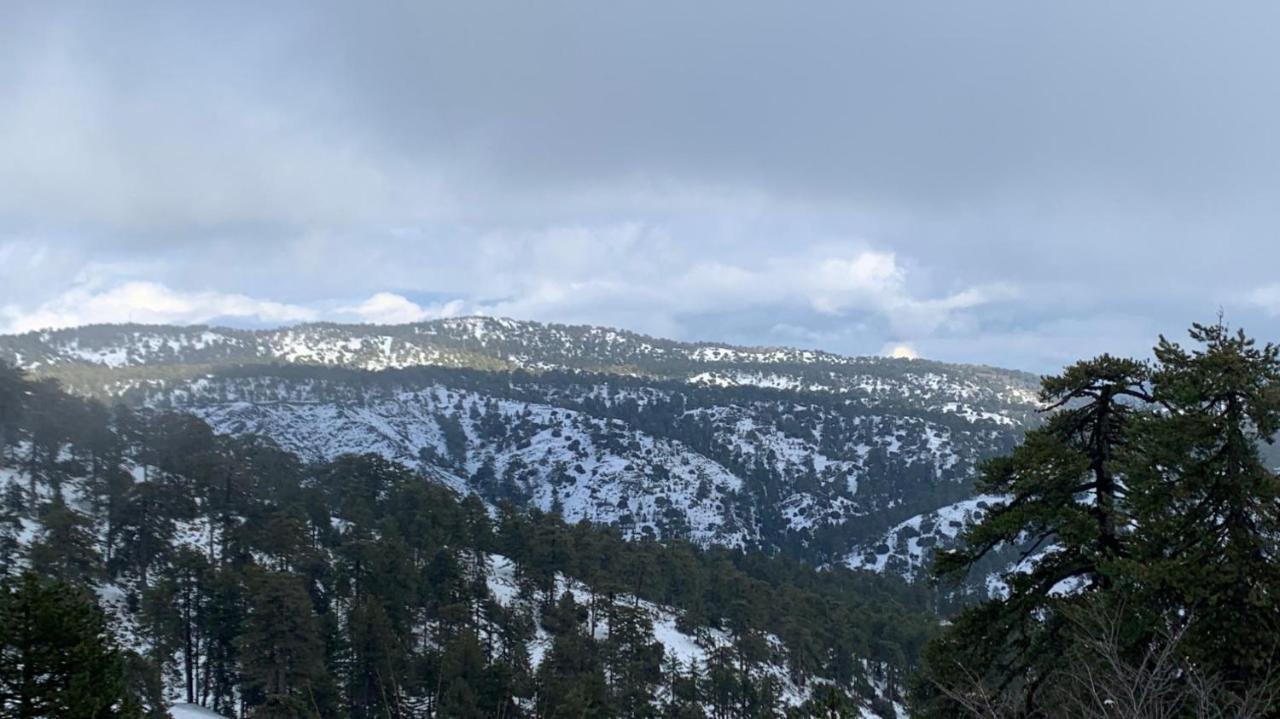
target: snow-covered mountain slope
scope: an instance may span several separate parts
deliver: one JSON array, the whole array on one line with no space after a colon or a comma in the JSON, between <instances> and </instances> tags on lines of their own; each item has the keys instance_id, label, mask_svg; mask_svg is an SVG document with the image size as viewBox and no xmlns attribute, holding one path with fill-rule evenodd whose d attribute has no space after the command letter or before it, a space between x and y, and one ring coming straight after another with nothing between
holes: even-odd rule
<instances>
[{"instance_id":1,"label":"snow-covered mountain slope","mask_svg":"<svg viewBox=\"0 0 1280 719\"><path fill-rule=\"evenodd\" d=\"M269 435L285 448L313 461L348 453L374 453L418 469L459 492L474 492L490 502L510 501L562 512L567 519L616 525L628 537L687 538L705 544L782 549L816 563L836 560L898 521L963 496L976 462L1015 441L1018 429L1007 422L937 410L871 407L852 399L745 388L692 388L680 382L620 381L605 375L500 375L462 370L371 373L295 368L247 368L189 380L151 380L134 384L120 396L139 404L194 412L221 433Z\"/></svg>"},{"instance_id":2,"label":"snow-covered mountain slope","mask_svg":"<svg viewBox=\"0 0 1280 719\"><path fill-rule=\"evenodd\" d=\"M458 492L562 511L566 517L616 525L628 536L686 537L699 542L782 550L817 564L870 555L895 524L966 498L976 463L1010 448L1035 418L1034 378L1024 373L917 360L845 357L818 351L679 343L618 330L482 318L463 318L397 326L315 324L276 330L110 325L0 337L0 356L40 375L57 377L76 392L160 408L176 407L195 413L223 432L264 434L307 459L320 460L348 452L372 452L415 467ZM887 559L867 567L904 567L911 577L917 569Z\"/></svg>"},{"instance_id":3,"label":"snow-covered mountain slope","mask_svg":"<svg viewBox=\"0 0 1280 719\"><path fill-rule=\"evenodd\" d=\"M850 552L843 563L851 568L898 575L913 580L920 579L927 570L934 551L954 546L959 535L968 526L979 522L988 511L1005 503L1008 498L998 495L981 495L914 516L896 525L873 543L868 543Z\"/></svg>"},{"instance_id":4,"label":"snow-covered mountain slope","mask_svg":"<svg viewBox=\"0 0 1280 719\"><path fill-rule=\"evenodd\" d=\"M521 497L544 510L558 508L570 522L582 519L621 526L626 534L669 536L675 531L697 542L743 546L751 533L721 508L727 495L742 489L742 481L727 469L675 440L641 432L623 422L540 403L510 400L438 386L394 392L353 405L311 401L285 401L263 404L241 401L203 403L196 400L184 406L223 433L269 435L286 449L313 460L330 459L345 453L375 453L438 477L460 492L475 491L489 499Z\"/></svg>"},{"instance_id":5,"label":"snow-covered mountain slope","mask_svg":"<svg viewBox=\"0 0 1280 719\"><path fill-rule=\"evenodd\" d=\"M1022 416L1034 403L1035 376L987 367L948 365L929 361L845 356L812 350L734 347L703 343L682 343L609 328L548 324L481 317L472 317L393 326L313 324L274 330L241 330L195 326L101 325L0 337L0 359L35 372L61 368L216 367L243 364L284 363L332 366L372 370L430 365L495 370L578 370L671 379L716 386L756 386L790 390L829 391L882 400L955 404L954 411Z\"/></svg>"}]
</instances>

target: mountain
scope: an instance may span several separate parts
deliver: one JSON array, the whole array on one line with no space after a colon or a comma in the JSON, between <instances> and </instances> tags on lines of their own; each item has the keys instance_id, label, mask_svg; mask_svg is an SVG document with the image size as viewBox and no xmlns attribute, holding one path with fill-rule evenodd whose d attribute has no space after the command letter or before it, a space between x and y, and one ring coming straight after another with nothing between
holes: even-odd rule
<instances>
[{"instance_id":1,"label":"mountain","mask_svg":"<svg viewBox=\"0 0 1280 719\"><path fill-rule=\"evenodd\" d=\"M619 528L626 537L686 538L699 543L781 552L813 564L842 563L915 577L921 560L891 561L878 549L901 541L885 534L969 497L976 463L1012 447L1035 418L1035 376L1014 371L916 360L842 356L818 351L674 342L619 330L474 317L396 326L315 324L272 330L126 325L105 325L0 337L0 357L38 375L58 378L77 393L148 407L180 409L195 414L220 432L265 435L310 461L330 460L344 453L372 452L414 468L460 494L475 493L491 504L507 501Z\"/></svg>"},{"instance_id":2,"label":"mountain","mask_svg":"<svg viewBox=\"0 0 1280 719\"><path fill-rule=\"evenodd\" d=\"M843 563L850 568L898 575L910 580L919 579L928 569L930 555L935 547L952 545L966 526L979 522L992 507L1001 505L1008 500L998 495L982 495L914 516L896 525L885 533L878 544L865 546L849 554Z\"/></svg>"},{"instance_id":3,"label":"mountain","mask_svg":"<svg viewBox=\"0 0 1280 719\"><path fill-rule=\"evenodd\" d=\"M947 365L921 360L893 360L876 357L849 357L820 351L783 348L736 347L711 343L688 343L659 339L619 329L551 324L486 317L469 317L400 325L304 324L282 329L246 330L201 326L99 325L5 336L0 344L0 358L30 370L74 366L94 366L111 368L279 363L309 364L375 370L427 365L484 369L531 370L569 369L685 380L708 384L745 384L786 389L857 391L878 395L934 395L959 401L1003 400L1012 407L1032 403L1036 377L1025 373L974 366ZM891 369L913 361L921 371L909 374Z\"/></svg>"},{"instance_id":4,"label":"mountain","mask_svg":"<svg viewBox=\"0 0 1280 719\"><path fill-rule=\"evenodd\" d=\"M261 436L218 434L188 413L105 405L65 394L55 386L0 366L0 583L32 569L45 581L60 581L69 595L93 597L107 616L112 642L124 651L127 686L152 717L177 700L174 716L492 716L514 718L538 716L811 716L822 707L843 716L900 717L902 682L936 624L924 593L891 579L845 571L823 571L781 559L682 542L627 541L613 528L567 523L556 514L487 507L474 493L452 490L372 453L306 463ZM0 635L0 651L26 651Z\"/></svg>"}]
</instances>

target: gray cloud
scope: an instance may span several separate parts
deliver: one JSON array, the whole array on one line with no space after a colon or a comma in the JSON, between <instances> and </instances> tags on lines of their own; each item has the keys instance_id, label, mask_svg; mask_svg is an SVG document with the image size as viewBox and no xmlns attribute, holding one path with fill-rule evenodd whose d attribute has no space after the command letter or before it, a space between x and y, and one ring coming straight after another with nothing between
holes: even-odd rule
<instances>
[{"instance_id":1,"label":"gray cloud","mask_svg":"<svg viewBox=\"0 0 1280 719\"><path fill-rule=\"evenodd\" d=\"M1175 2L1033 4L1008 2L920 5L897 3L505 3L320 4L6 3L0 17L0 279L10 329L50 318L107 317L133 300L186 310L153 316L181 321L218 316L265 322L315 316L390 318L468 311L615 324L682 337L815 345L861 353L907 342L926 356L1046 369L1072 356L1108 349L1140 352L1155 335L1217 311L1265 336L1280 331L1275 289L1280 227L1280 96L1270 90L1280 54L1272 35L1280 8L1264 2L1220 6Z\"/></svg>"}]
</instances>

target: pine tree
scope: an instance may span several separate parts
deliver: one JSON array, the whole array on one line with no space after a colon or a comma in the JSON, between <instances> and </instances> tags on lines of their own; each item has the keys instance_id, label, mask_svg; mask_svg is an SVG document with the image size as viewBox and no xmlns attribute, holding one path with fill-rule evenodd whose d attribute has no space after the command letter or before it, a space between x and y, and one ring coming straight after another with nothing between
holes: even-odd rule
<instances>
[{"instance_id":1,"label":"pine tree","mask_svg":"<svg viewBox=\"0 0 1280 719\"><path fill-rule=\"evenodd\" d=\"M441 659L440 682L442 693L439 702L440 715L463 719L482 719L493 714L485 712L482 691L486 670L482 647L476 634L471 631L463 631L446 646Z\"/></svg>"},{"instance_id":2,"label":"pine tree","mask_svg":"<svg viewBox=\"0 0 1280 719\"><path fill-rule=\"evenodd\" d=\"M51 377L28 383L24 414L24 420L30 445L28 465L34 483L39 475L47 477L54 473L62 450L70 439L68 418L71 406L77 401L62 391L60 383ZM34 486L32 493L34 501Z\"/></svg>"},{"instance_id":3,"label":"pine tree","mask_svg":"<svg viewBox=\"0 0 1280 719\"><path fill-rule=\"evenodd\" d=\"M44 579L29 571L14 581L0 584L0 715L22 719L57 717L61 719L105 719L142 717L137 704L127 692L123 659L111 640L102 615L90 599L72 586Z\"/></svg>"},{"instance_id":4,"label":"pine tree","mask_svg":"<svg viewBox=\"0 0 1280 719\"><path fill-rule=\"evenodd\" d=\"M203 555L185 546L177 551L172 562L161 572L157 582L143 593L143 614L153 636L155 646L165 658L176 654L180 662L180 670L186 702L193 703L198 699L198 673L207 640L204 635L207 626L205 581L209 568Z\"/></svg>"},{"instance_id":5,"label":"pine tree","mask_svg":"<svg viewBox=\"0 0 1280 719\"><path fill-rule=\"evenodd\" d=\"M936 569L943 574L963 572L997 546L1024 543L1024 564L1004 576L1009 593L964 611L928 648L923 679L916 689L917 715L953 716L960 696L980 696L1020 713L1053 713L1053 686L1067 684L1080 671L1116 672L1118 664L1148 662L1153 647L1168 647L1185 697L1195 693L1191 677L1213 677L1231 691L1264 688L1280 667L1280 481L1258 452L1280 432L1280 348L1263 346L1219 323L1191 327L1192 350L1160 338L1153 367L1106 357L1072 367L1062 377L1046 379L1042 399L1060 410L1010 455L987 464L982 488L1010 498L965 534L966 547L938 558ZM1097 656L1095 641L1079 618L1115 615L1122 619L1107 637L1110 665L1081 669L1081 657Z\"/></svg>"},{"instance_id":6,"label":"pine tree","mask_svg":"<svg viewBox=\"0 0 1280 719\"><path fill-rule=\"evenodd\" d=\"M664 662L662 674L666 683L666 701L663 708L662 716L667 719L696 719L706 716L702 706L701 683L696 658L686 669L674 654L669 654Z\"/></svg>"},{"instance_id":7,"label":"pine tree","mask_svg":"<svg viewBox=\"0 0 1280 719\"><path fill-rule=\"evenodd\" d=\"M29 388L28 383L23 372L0 360L0 468L6 468L9 464L8 459L10 448L17 444L19 435L23 428L23 421Z\"/></svg>"},{"instance_id":8,"label":"pine tree","mask_svg":"<svg viewBox=\"0 0 1280 719\"><path fill-rule=\"evenodd\" d=\"M557 634L537 673L539 687L538 700L539 711L543 716L584 717L611 717L616 715L610 702L597 643L579 628Z\"/></svg>"},{"instance_id":9,"label":"pine tree","mask_svg":"<svg viewBox=\"0 0 1280 719\"><path fill-rule=\"evenodd\" d=\"M436 420L441 430L445 443L447 455L455 468L463 468L466 464L468 452L468 437L457 414L441 413L436 416Z\"/></svg>"},{"instance_id":10,"label":"pine tree","mask_svg":"<svg viewBox=\"0 0 1280 719\"><path fill-rule=\"evenodd\" d=\"M927 679L920 692L931 696L935 710L945 713L951 702L934 688L980 680L992 693L1017 695L1029 706L1036 705L1036 693L1061 657L1065 640L1058 590L1067 585L1085 593L1111 587L1116 561L1127 555L1130 539L1125 530L1128 499L1116 476L1129 451L1129 435L1144 401L1150 400L1149 371L1142 363L1106 355L1068 367L1061 375L1044 379L1040 399L1051 414L1043 426L1029 432L1012 454L987 461L977 486L980 491L1009 497L963 534L963 548L938 555L934 570L942 577L962 576L996 548L1018 546L1031 565L1029 571L1020 563L1002 576L1009 592L963 612L929 649Z\"/></svg>"},{"instance_id":11,"label":"pine tree","mask_svg":"<svg viewBox=\"0 0 1280 719\"><path fill-rule=\"evenodd\" d=\"M1138 598L1134 608L1155 625L1187 626L1183 644L1196 666L1209 667L1222 680L1244 686L1257 686L1280 670L1280 521L1280 477L1263 463L1258 447L1271 442L1280 428L1280 348L1270 343L1260 347L1241 331L1233 333L1220 322L1213 325L1194 325L1189 335L1196 346L1189 349L1162 338L1155 350L1159 368L1154 378L1157 400L1165 410L1151 419L1140 438L1146 454L1128 470L1131 492L1138 498L1135 521L1141 528L1141 548L1127 567Z\"/></svg>"},{"instance_id":12,"label":"pine tree","mask_svg":"<svg viewBox=\"0 0 1280 719\"><path fill-rule=\"evenodd\" d=\"M402 716L402 690L405 680L407 658L402 638L395 630L382 606L376 599L367 596L358 600L348 617L347 630L350 637L351 653L349 668L347 702L352 719L371 719Z\"/></svg>"},{"instance_id":13,"label":"pine tree","mask_svg":"<svg viewBox=\"0 0 1280 719\"><path fill-rule=\"evenodd\" d=\"M120 526L120 545L114 558L117 562L135 572L144 588L148 586L151 567L170 553L175 520L173 488L156 479L130 485L124 503Z\"/></svg>"},{"instance_id":14,"label":"pine tree","mask_svg":"<svg viewBox=\"0 0 1280 719\"><path fill-rule=\"evenodd\" d=\"M109 571L116 569L115 554L122 527L126 517L127 503L134 481L131 476L119 463L104 468L97 478L89 483L88 488L92 495L93 510L101 522L104 539L102 553L104 562Z\"/></svg>"},{"instance_id":15,"label":"pine tree","mask_svg":"<svg viewBox=\"0 0 1280 719\"><path fill-rule=\"evenodd\" d=\"M246 704L253 708L253 715L284 719L323 716L326 709L318 705L317 697L322 695L321 686L330 680L325 671L323 646L319 629L308 595L297 577L290 574L256 570L248 577L250 604L238 642L241 661L242 683Z\"/></svg>"},{"instance_id":16,"label":"pine tree","mask_svg":"<svg viewBox=\"0 0 1280 719\"><path fill-rule=\"evenodd\" d=\"M41 573L68 582L84 582L101 576L102 562L89 518L68 506L59 493L55 494L52 500L41 508L40 519L45 531L30 549L32 567Z\"/></svg>"},{"instance_id":17,"label":"pine tree","mask_svg":"<svg viewBox=\"0 0 1280 719\"><path fill-rule=\"evenodd\" d=\"M775 715L782 701L757 665L784 656L763 639L771 632L781 638L789 655L827 656L849 684L859 657L885 657L908 664L931 620L896 605L899 595L880 593L885 585L839 573L802 572L784 561L672 542L627 541L617 531L534 512L505 511L495 531L487 507L475 498L461 500L429 479L378 457L344 457L308 467L267 441L216 437L199 421L117 408L111 416L75 401L46 407L41 430L49 435L37 453L42 504L33 503L20 486L5 494L0 521L8 520L12 567L30 566L87 587L107 581L106 592L121 588L134 618L142 620L149 656L126 656L125 683L139 687L137 706L159 719L162 666L169 688L223 715L262 717L533 716L658 716L701 716L707 683L697 668L674 668L666 682L643 600L673 606L690 634L708 625L731 629L739 639L716 660L729 697L722 711L738 715ZM489 587L506 570L489 552L507 555L520 590L514 601L497 602ZM529 666L538 614L553 643L536 673ZM105 535L111 573L102 574L92 553ZM592 600L581 606L565 588L567 580L587 586ZM41 531L33 548L16 544L35 521ZM633 439L606 429L599 440L621 447ZM28 437L31 424L20 417L12 435ZM264 385L250 391L269 397L279 389ZM535 432L529 420L510 441ZM796 626L782 629L783 616L791 616ZM699 423L709 442L713 424ZM643 413L634 402L621 412ZM479 421L499 414L488 408Z\"/></svg>"},{"instance_id":18,"label":"pine tree","mask_svg":"<svg viewBox=\"0 0 1280 719\"><path fill-rule=\"evenodd\" d=\"M246 609L245 588L238 571L227 567L214 567L206 577L205 618L205 630L204 659L200 685L203 703L219 714L231 715L235 709L240 655L240 636L243 630Z\"/></svg>"},{"instance_id":19,"label":"pine tree","mask_svg":"<svg viewBox=\"0 0 1280 719\"><path fill-rule=\"evenodd\" d=\"M654 640L652 623L642 609L614 604L609 610L608 635L602 646L603 658L610 679L612 702L620 717L639 719L657 716L657 710L652 701L661 678L663 646Z\"/></svg>"}]
</instances>

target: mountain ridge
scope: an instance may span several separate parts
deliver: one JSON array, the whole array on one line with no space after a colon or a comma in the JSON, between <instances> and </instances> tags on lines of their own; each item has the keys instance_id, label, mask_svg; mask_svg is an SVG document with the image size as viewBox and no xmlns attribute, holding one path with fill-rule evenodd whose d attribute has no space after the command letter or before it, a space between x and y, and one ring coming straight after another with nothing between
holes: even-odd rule
<instances>
[{"instance_id":1,"label":"mountain ridge","mask_svg":"<svg viewBox=\"0 0 1280 719\"><path fill-rule=\"evenodd\" d=\"M938 365L977 371L991 371L1019 377L1034 385L1039 376L1029 372L981 363L958 363L922 358L908 358L873 355L849 355L825 350L776 345L742 345L712 340L672 340L625 329L594 325L542 322L481 315L396 324L309 322L270 328L249 329L209 324L178 325L135 323L96 323L64 328L34 330L0 335L0 357L28 370L38 370L48 358L65 362L77 359L87 363L119 367L128 356L80 354L75 358L54 354L34 358L29 349L57 349L56 340L69 336L97 343L103 333L133 333L135 341L147 334L199 334L204 341L191 343L195 350L213 344L233 345L251 338L299 335L301 339L329 333L357 333L396 340L406 337L436 337L449 340L471 339L484 346L488 337L514 330L525 334L540 331L561 335L594 336L609 343L632 342L641 350L656 354L685 354L689 360L698 362L739 361L751 358L758 363L796 363L851 364L912 363L922 366ZM277 357L288 361L315 360L315 355L292 356ZM28 354L23 355L22 346L29 347ZM385 369L386 365L364 369ZM400 366L430 363L417 362Z\"/></svg>"},{"instance_id":2,"label":"mountain ridge","mask_svg":"<svg viewBox=\"0 0 1280 719\"><path fill-rule=\"evenodd\" d=\"M319 323L267 330L155 325L99 325L0 337L0 357L82 393L142 407L187 410L225 434L263 434L310 461L328 461L343 453L374 453L414 468L458 493L476 493L490 503L505 501L620 528L627 537L690 538L700 543L779 551L818 565L842 562L916 578L921 562L876 560L887 548L883 532L970 498L975 469L984 458L1008 449L1037 418L1033 375L999 368L912 359L844 356L822 351L679 342L616 329L472 317L391 326Z\"/></svg>"}]
</instances>

